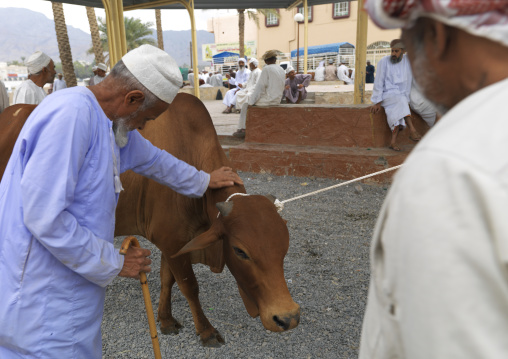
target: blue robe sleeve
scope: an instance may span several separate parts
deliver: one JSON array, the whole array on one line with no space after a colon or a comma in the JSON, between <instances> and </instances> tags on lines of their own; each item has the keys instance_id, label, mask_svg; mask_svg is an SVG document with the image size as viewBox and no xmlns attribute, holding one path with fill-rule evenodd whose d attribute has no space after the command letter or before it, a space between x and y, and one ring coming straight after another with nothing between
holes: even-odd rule
<instances>
[{"instance_id":1,"label":"blue robe sleeve","mask_svg":"<svg viewBox=\"0 0 508 359\"><path fill-rule=\"evenodd\" d=\"M194 198L200 197L204 194L208 187L210 179L210 175L203 171L199 171L194 167L176 158L167 152L154 146L147 140L136 130L129 132L129 138L128 143L125 147L121 149L120 158L121 172L131 169L135 172L158 182L169 187L175 191L186 196Z\"/></svg>"},{"instance_id":2,"label":"blue robe sleeve","mask_svg":"<svg viewBox=\"0 0 508 359\"><path fill-rule=\"evenodd\" d=\"M75 200L84 200L75 198L75 190L85 157L93 140L91 114L86 115L86 110L92 110L81 105L74 106L59 106L43 107L36 109L37 124L26 134L21 146L24 170L21 181L21 190L24 224L32 234L53 256L70 269L99 286L106 286L118 275L123 265L123 258L110 242L94 235L88 228L81 226L77 219L68 209Z\"/></svg>"}]
</instances>

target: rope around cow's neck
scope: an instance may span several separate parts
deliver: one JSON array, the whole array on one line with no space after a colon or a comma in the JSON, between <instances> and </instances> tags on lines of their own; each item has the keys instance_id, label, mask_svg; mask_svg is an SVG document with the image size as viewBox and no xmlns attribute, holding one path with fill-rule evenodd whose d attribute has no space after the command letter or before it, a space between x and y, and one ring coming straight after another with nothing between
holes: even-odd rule
<instances>
[{"instance_id":1,"label":"rope around cow's neck","mask_svg":"<svg viewBox=\"0 0 508 359\"><path fill-rule=\"evenodd\" d=\"M276 207L278 212L282 211L284 207L284 203L290 202L299 199L320 193L326 191L343 186L368 178L400 168L402 165L391 167L387 169L369 174L358 178L328 187L318 190L302 195L288 199L283 201L275 200L274 204ZM227 202L233 197L238 195L241 196L249 196L249 194L241 193L233 193L227 198L225 202ZM219 211L217 218L219 217L220 213Z\"/></svg>"},{"instance_id":2,"label":"rope around cow's neck","mask_svg":"<svg viewBox=\"0 0 508 359\"><path fill-rule=\"evenodd\" d=\"M278 212L282 211L284 207L284 203L290 202L299 199L313 195L339 187L347 185L358 181L378 175L387 172L392 171L403 166L399 165L387 169L366 175L355 179L325 188L318 190L302 195L288 199L283 201L275 200L274 204L276 207Z\"/></svg>"}]
</instances>

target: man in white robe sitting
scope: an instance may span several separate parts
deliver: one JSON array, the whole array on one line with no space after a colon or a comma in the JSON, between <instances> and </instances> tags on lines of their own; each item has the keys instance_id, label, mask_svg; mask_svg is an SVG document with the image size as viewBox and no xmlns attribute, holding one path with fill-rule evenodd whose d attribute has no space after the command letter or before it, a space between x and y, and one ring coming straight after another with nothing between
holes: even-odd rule
<instances>
[{"instance_id":1,"label":"man in white robe sitting","mask_svg":"<svg viewBox=\"0 0 508 359\"><path fill-rule=\"evenodd\" d=\"M237 92L236 97L236 106L237 112L239 112L244 104L248 102L249 97L253 94L255 87L262 71L258 68L259 62L256 58L251 58L248 63L249 68L251 72L248 80L244 88Z\"/></svg>"},{"instance_id":2,"label":"man in white robe sitting","mask_svg":"<svg viewBox=\"0 0 508 359\"><path fill-rule=\"evenodd\" d=\"M46 96L46 94L43 88L46 83L53 83L56 72L53 60L47 55L40 51L34 53L27 59L26 64L29 75L29 79L25 81L15 90L13 98L13 104L32 104L39 105Z\"/></svg>"},{"instance_id":3,"label":"man in white robe sitting","mask_svg":"<svg viewBox=\"0 0 508 359\"><path fill-rule=\"evenodd\" d=\"M383 106L387 117L388 124L392 133L391 142L389 148L398 151L402 150L396 144L397 134L405 128L407 123L410 133L410 139L414 141L419 141L421 137L413 125L411 115L409 104L412 79L412 74L409 61L405 55L405 49L404 45L400 39L396 39L391 42L391 55L383 57L379 62L371 100L374 105L370 108L372 113L378 113Z\"/></svg>"},{"instance_id":4,"label":"man in white robe sitting","mask_svg":"<svg viewBox=\"0 0 508 359\"><path fill-rule=\"evenodd\" d=\"M307 74L297 74L292 66L289 66L286 70L287 78L285 82L285 86L284 95L287 104L298 104L302 101L307 97L307 92L305 88L309 86L312 76L313 75Z\"/></svg>"},{"instance_id":5,"label":"man in white robe sitting","mask_svg":"<svg viewBox=\"0 0 508 359\"><path fill-rule=\"evenodd\" d=\"M188 77L189 85L190 87L194 87L194 74L192 69L190 69L188 73Z\"/></svg>"},{"instance_id":6,"label":"man in white robe sitting","mask_svg":"<svg viewBox=\"0 0 508 359\"><path fill-rule=\"evenodd\" d=\"M348 85L353 83L353 82L349 76L349 70L345 63L341 61L337 69L337 73L338 79Z\"/></svg>"},{"instance_id":7,"label":"man in white robe sitting","mask_svg":"<svg viewBox=\"0 0 508 359\"><path fill-rule=\"evenodd\" d=\"M19 135L0 183L0 316L0 358L75 358L102 359L101 328L106 287L118 276L136 278L141 271L150 272L150 250L131 246L124 257L114 246L115 211L122 186L119 174L130 169L162 184L187 197L201 197L208 188L219 188L243 182L230 168L223 167L208 174L195 168L151 144L135 129L143 129L147 121L154 120L167 109L181 87L182 77L176 62L165 52L151 45L142 45L123 56L103 82L91 87L79 86L56 92L47 98L31 113Z\"/></svg>"},{"instance_id":8,"label":"man in white robe sitting","mask_svg":"<svg viewBox=\"0 0 508 359\"><path fill-rule=\"evenodd\" d=\"M97 73L94 77L94 85L96 85L100 83L104 80L106 76L107 66L103 63L99 63L97 66Z\"/></svg>"},{"instance_id":9,"label":"man in white robe sitting","mask_svg":"<svg viewBox=\"0 0 508 359\"><path fill-rule=\"evenodd\" d=\"M246 119L248 106L267 106L280 104L282 95L284 90L285 76L285 72L280 65L276 64L277 58L278 50L269 50L263 55L263 59L266 65L263 68L260 76L255 87L254 92L249 98L247 102L243 104L239 121L239 129L232 135L239 138L244 138L245 136Z\"/></svg>"},{"instance_id":10,"label":"man in white robe sitting","mask_svg":"<svg viewBox=\"0 0 508 359\"><path fill-rule=\"evenodd\" d=\"M222 87L223 85L223 79L222 74L221 74L218 72L216 72L211 78L210 84L214 87Z\"/></svg>"},{"instance_id":11,"label":"man in white robe sitting","mask_svg":"<svg viewBox=\"0 0 508 359\"><path fill-rule=\"evenodd\" d=\"M506 113L508 91L508 2L492 0L472 1L412 0L399 1L393 6L386 6L382 0L368 0L366 8L375 23L383 28L402 27L402 39L407 48L414 77L424 95L443 116L415 148L395 175L380 213L372 241L370 285L359 354L359 359L399 358L416 359L451 359L508 358L508 226L508 123Z\"/></svg>"},{"instance_id":12,"label":"man in white robe sitting","mask_svg":"<svg viewBox=\"0 0 508 359\"><path fill-rule=\"evenodd\" d=\"M236 72L235 81L236 88L229 90L224 97L223 103L227 106L223 113L231 113L233 108L236 103L236 93L240 90L245 87L249 77L250 71L245 65L246 62L244 58L238 58L238 71Z\"/></svg>"},{"instance_id":13,"label":"man in white robe sitting","mask_svg":"<svg viewBox=\"0 0 508 359\"><path fill-rule=\"evenodd\" d=\"M66 82L67 81L63 80L63 76L60 72L59 74L58 72L57 77L54 81L53 86L53 92L67 88Z\"/></svg>"},{"instance_id":14,"label":"man in white robe sitting","mask_svg":"<svg viewBox=\"0 0 508 359\"><path fill-rule=\"evenodd\" d=\"M325 65L324 67L325 60L321 61L315 71L314 80L318 82L321 82L325 80Z\"/></svg>"}]
</instances>

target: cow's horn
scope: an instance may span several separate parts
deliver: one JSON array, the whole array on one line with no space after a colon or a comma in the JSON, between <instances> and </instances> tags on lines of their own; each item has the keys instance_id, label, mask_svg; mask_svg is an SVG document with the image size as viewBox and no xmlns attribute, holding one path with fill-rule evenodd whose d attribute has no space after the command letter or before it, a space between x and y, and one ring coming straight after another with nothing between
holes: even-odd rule
<instances>
[{"instance_id":1,"label":"cow's horn","mask_svg":"<svg viewBox=\"0 0 508 359\"><path fill-rule=\"evenodd\" d=\"M272 203L274 203L276 199L276 197L270 194L268 194L264 196L269 199Z\"/></svg>"},{"instance_id":2,"label":"cow's horn","mask_svg":"<svg viewBox=\"0 0 508 359\"><path fill-rule=\"evenodd\" d=\"M216 205L219 210L220 214L225 217L227 217L231 212L233 208L233 202L220 202L216 203Z\"/></svg>"}]
</instances>

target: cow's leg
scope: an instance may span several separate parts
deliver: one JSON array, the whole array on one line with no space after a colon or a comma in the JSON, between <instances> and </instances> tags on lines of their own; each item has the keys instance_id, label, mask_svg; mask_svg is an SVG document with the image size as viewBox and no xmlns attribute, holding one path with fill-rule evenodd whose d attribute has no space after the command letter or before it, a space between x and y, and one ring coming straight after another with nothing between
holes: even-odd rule
<instances>
[{"instance_id":1,"label":"cow's leg","mask_svg":"<svg viewBox=\"0 0 508 359\"><path fill-rule=\"evenodd\" d=\"M192 268L190 257L187 253L174 259L168 261L171 270L181 291L186 298L190 307L192 314L196 330L196 334L200 336L201 341L204 346L211 347L218 347L224 343L224 340L220 334L210 323L203 312L199 299L199 289L197 281Z\"/></svg>"},{"instance_id":2,"label":"cow's leg","mask_svg":"<svg viewBox=\"0 0 508 359\"><path fill-rule=\"evenodd\" d=\"M161 291L160 295L157 320L161 323L160 327L162 334L179 334L179 329L183 326L172 316L171 295L172 287L175 282L175 278L163 254L161 254L161 267L160 271L161 283Z\"/></svg>"}]
</instances>

